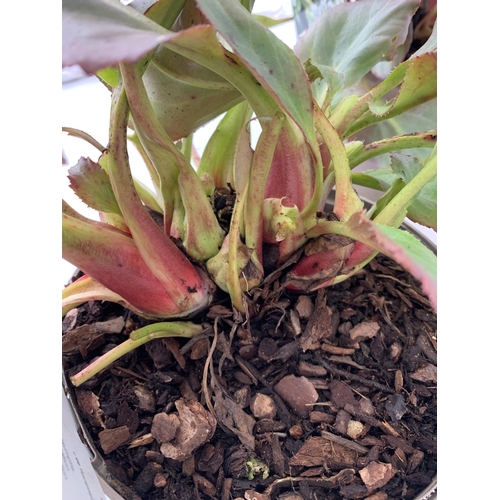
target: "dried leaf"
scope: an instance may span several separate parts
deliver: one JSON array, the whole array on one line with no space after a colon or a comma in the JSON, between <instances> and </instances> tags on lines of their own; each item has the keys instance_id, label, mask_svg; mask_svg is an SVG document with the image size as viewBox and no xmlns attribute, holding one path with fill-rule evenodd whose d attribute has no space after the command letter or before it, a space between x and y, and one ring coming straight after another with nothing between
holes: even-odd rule
<instances>
[{"instance_id":1,"label":"dried leaf","mask_svg":"<svg viewBox=\"0 0 500 500\"><path fill-rule=\"evenodd\" d=\"M255 423L255 419L251 416L244 412L242 408L230 398L224 395L222 391L216 384L214 389L215 395L215 399L214 408L218 421L237 436L244 445L252 451L255 446L255 440L252 433Z\"/></svg>"}]
</instances>

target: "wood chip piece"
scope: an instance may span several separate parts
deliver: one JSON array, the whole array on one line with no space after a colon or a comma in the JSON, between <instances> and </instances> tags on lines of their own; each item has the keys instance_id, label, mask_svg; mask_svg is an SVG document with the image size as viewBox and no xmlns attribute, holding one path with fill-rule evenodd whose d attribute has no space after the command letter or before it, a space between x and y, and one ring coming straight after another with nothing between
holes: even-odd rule
<instances>
[{"instance_id":1,"label":"wood chip piece","mask_svg":"<svg viewBox=\"0 0 500 500\"><path fill-rule=\"evenodd\" d=\"M330 399L333 404L335 408L339 409L344 408L345 404L349 403L355 406L357 405L357 401L351 388L345 383L339 380L333 380L330 385Z\"/></svg>"},{"instance_id":2,"label":"wood chip piece","mask_svg":"<svg viewBox=\"0 0 500 500\"><path fill-rule=\"evenodd\" d=\"M145 446L151 444L154 440L154 439L151 433L148 433L144 435L137 438L132 441L128 447L128 449L132 449L141 446Z\"/></svg>"},{"instance_id":3,"label":"wood chip piece","mask_svg":"<svg viewBox=\"0 0 500 500\"><path fill-rule=\"evenodd\" d=\"M415 380L426 383L437 383L437 367L429 363L410 374L410 377Z\"/></svg>"},{"instance_id":4,"label":"wood chip piece","mask_svg":"<svg viewBox=\"0 0 500 500\"><path fill-rule=\"evenodd\" d=\"M305 377L321 377L326 375L327 371L324 367L317 365L310 364L304 361L300 361L299 366L299 374Z\"/></svg>"},{"instance_id":5,"label":"wood chip piece","mask_svg":"<svg viewBox=\"0 0 500 500\"><path fill-rule=\"evenodd\" d=\"M309 413L313 408L312 405L318 401L319 395L311 382L303 376L299 377L292 375L288 375L279 381L274 388L277 394L299 415L304 418L308 417Z\"/></svg>"},{"instance_id":6,"label":"wood chip piece","mask_svg":"<svg viewBox=\"0 0 500 500\"><path fill-rule=\"evenodd\" d=\"M125 425L112 429L106 429L102 431L98 434L100 444L104 454L108 454L115 450L120 446L126 443L130 438L130 432L127 426Z\"/></svg>"},{"instance_id":7,"label":"wood chip piece","mask_svg":"<svg viewBox=\"0 0 500 500\"><path fill-rule=\"evenodd\" d=\"M379 491L365 498L365 500L386 500L389 498L386 492L382 491Z\"/></svg>"},{"instance_id":8,"label":"wood chip piece","mask_svg":"<svg viewBox=\"0 0 500 500\"><path fill-rule=\"evenodd\" d=\"M136 385L133 390L138 400L138 408L151 413L154 413L156 409L156 403L155 398L152 392L143 385Z\"/></svg>"},{"instance_id":9,"label":"wood chip piece","mask_svg":"<svg viewBox=\"0 0 500 500\"><path fill-rule=\"evenodd\" d=\"M196 449L211 439L216 429L217 423L215 419L199 402L185 401L182 397L175 402L178 413L178 417L180 425L175 438L172 442L167 442L162 444L160 450L165 457L178 461L183 461L189 458Z\"/></svg>"},{"instance_id":10,"label":"wood chip piece","mask_svg":"<svg viewBox=\"0 0 500 500\"><path fill-rule=\"evenodd\" d=\"M100 407L99 397L90 390L89 389L77 388L75 391L78 406L81 412L93 427L97 427L104 428L105 426L102 417L104 413Z\"/></svg>"},{"instance_id":11,"label":"wood chip piece","mask_svg":"<svg viewBox=\"0 0 500 500\"><path fill-rule=\"evenodd\" d=\"M151 433L155 440L159 443L164 443L169 442L174 439L180 426L180 422L179 417L175 414L168 414L164 412L160 412L154 416L151 428Z\"/></svg>"},{"instance_id":12,"label":"wood chip piece","mask_svg":"<svg viewBox=\"0 0 500 500\"><path fill-rule=\"evenodd\" d=\"M157 473L154 478L153 483L156 489L157 488L163 488L166 486L167 482L167 475L163 473Z\"/></svg>"},{"instance_id":13,"label":"wood chip piece","mask_svg":"<svg viewBox=\"0 0 500 500\"><path fill-rule=\"evenodd\" d=\"M378 323L373 321L364 321L350 329L349 334L350 338L357 343L364 340L373 338L377 333L379 331L380 327ZM356 344L356 347L359 347L359 344Z\"/></svg>"},{"instance_id":14,"label":"wood chip piece","mask_svg":"<svg viewBox=\"0 0 500 500\"><path fill-rule=\"evenodd\" d=\"M297 300L295 306L295 310L301 319L308 319L311 315L314 309L314 305L311 299L308 295L301 295Z\"/></svg>"},{"instance_id":15,"label":"wood chip piece","mask_svg":"<svg viewBox=\"0 0 500 500\"><path fill-rule=\"evenodd\" d=\"M386 484L393 478L397 471L391 464L387 464L376 461L373 461L358 472L369 491L372 491L382 487Z\"/></svg>"},{"instance_id":16,"label":"wood chip piece","mask_svg":"<svg viewBox=\"0 0 500 500\"><path fill-rule=\"evenodd\" d=\"M311 423L326 423L330 424L334 422L336 418L332 415L324 412L318 411L311 411L309 417Z\"/></svg>"},{"instance_id":17,"label":"wood chip piece","mask_svg":"<svg viewBox=\"0 0 500 500\"><path fill-rule=\"evenodd\" d=\"M190 354L190 359L194 360L198 360L203 358L208 354L209 346L209 340L206 338L202 338L192 346Z\"/></svg>"},{"instance_id":18,"label":"wood chip piece","mask_svg":"<svg viewBox=\"0 0 500 500\"><path fill-rule=\"evenodd\" d=\"M215 497L216 493L216 489L214 485L207 479L203 476L195 472L192 476L194 482L198 489L199 489L205 494L211 497Z\"/></svg>"},{"instance_id":19,"label":"wood chip piece","mask_svg":"<svg viewBox=\"0 0 500 500\"><path fill-rule=\"evenodd\" d=\"M270 496L268 494L264 493L260 493L253 490L246 490L245 493L245 497L244 495L245 500L271 500Z\"/></svg>"},{"instance_id":20,"label":"wood chip piece","mask_svg":"<svg viewBox=\"0 0 500 500\"><path fill-rule=\"evenodd\" d=\"M304 332L300 338L300 346L304 352L308 350L314 350L320 348L320 341L333 336L334 334L332 321L333 319L333 314L331 309L326 304L326 294L324 293L324 289L320 289L317 296L314 311L309 319Z\"/></svg>"},{"instance_id":21,"label":"wood chip piece","mask_svg":"<svg viewBox=\"0 0 500 500\"><path fill-rule=\"evenodd\" d=\"M313 436L309 438L296 454L289 460L289 464L293 465L309 467L327 464L333 464L344 467L354 466L356 462L357 452L338 443L332 443L332 441L322 437Z\"/></svg>"},{"instance_id":22,"label":"wood chip piece","mask_svg":"<svg viewBox=\"0 0 500 500\"><path fill-rule=\"evenodd\" d=\"M345 356L353 354L356 350L353 348L348 348L338 347L325 342L324 341L321 345L321 349L332 354L341 356Z\"/></svg>"}]
</instances>

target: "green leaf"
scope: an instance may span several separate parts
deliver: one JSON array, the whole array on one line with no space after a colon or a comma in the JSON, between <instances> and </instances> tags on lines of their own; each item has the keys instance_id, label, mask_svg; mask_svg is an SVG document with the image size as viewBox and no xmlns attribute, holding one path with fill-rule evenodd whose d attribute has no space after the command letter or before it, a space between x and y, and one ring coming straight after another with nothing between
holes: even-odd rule
<instances>
[{"instance_id":1,"label":"green leaf","mask_svg":"<svg viewBox=\"0 0 500 500\"><path fill-rule=\"evenodd\" d=\"M77 164L68 170L69 176L70 186L78 197L91 208L101 212L109 212L121 215L121 211L112 189L111 182L108 175L102 167L88 158L80 158Z\"/></svg>"},{"instance_id":2,"label":"green leaf","mask_svg":"<svg viewBox=\"0 0 500 500\"><path fill-rule=\"evenodd\" d=\"M268 28L282 24L294 20L293 16L279 19L274 19L270 17L264 15L258 14L252 14L252 16L264 26Z\"/></svg>"},{"instance_id":3,"label":"green leaf","mask_svg":"<svg viewBox=\"0 0 500 500\"><path fill-rule=\"evenodd\" d=\"M397 154L391 154L392 159L391 168L368 170L354 177L353 181L358 184L388 192L389 200L401 190L401 185L395 190L395 186L402 183L404 185L410 182L423 168L423 164L419 159L405 155ZM435 178L425 184L419 192L417 196L408 207L407 216L410 220L431 228L437 231L437 179ZM387 205L386 199L380 203ZM384 206L380 205L376 213Z\"/></svg>"},{"instance_id":4,"label":"green leaf","mask_svg":"<svg viewBox=\"0 0 500 500\"><path fill-rule=\"evenodd\" d=\"M308 79L302 66L290 48L268 29L263 26L240 4L231 0L197 0L201 10L245 64L262 86L277 100L284 110L300 127L311 144L315 144L315 134L313 122L312 95Z\"/></svg>"},{"instance_id":5,"label":"green leaf","mask_svg":"<svg viewBox=\"0 0 500 500\"><path fill-rule=\"evenodd\" d=\"M244 99L240 92L226 80L210 70L193 61L162 46L158 48L153 59L148 66L143 76L143 81L155 113L164 129L174 141L187 136L198 128L232 107Z\"/></svg>"},{"instance_id":6,"label":"green leaf","mask_svg":"<svg viewBox=\"0 0 500 500\"><path fill-rule=\"evenodd\" d=\"M197 171L199 176L205 173L209 173L214 182L216 187L226 187L229 183L234 189L235 185L233 171L238 139L243 128L247 126L252 114L252 111L247 102L243 102L230 109L221 121L212 135L206 146Z\"/></svg>"},{"instance_id":7,"label":"green leaf","mask_svg":"<svg viewBox=\"0 0 500 500\"><path fill-rule=\"evenodd\" d=\"M169 38L171 34L157 24L133 9L113 0L62 0L62 67L80 65L85 72L94 73L101 69L116 65L122 61L135 62Z\"/></svg>"},{"instance_id":8,"label":"green leaf","mask_svg":"<svg viewBox=\"0 0 500 500\"><path fill-rule=\"evenodd\" d=\"M305 62L304 66L308 76L312 84L313 93L318 103L324 103L324 106L329 105L337 92L343 88L343 79L342 75L338 74L334 69L329 66L315 63L309 59Z\"/></svg>"},{"instance_id":9,"label":"green leaf","mask_svg":"<svg viewBox=\"0 0 500 500\"><path fill-rule=\"evenodd\" d=\"M392 153L391 156L391 167L394 173L400 177L405 183L407 183L414 178L417 173L423 168L422 163L416 158L407 155Z\"/></svg>"},{"instance_id":10,"label":"green leaf","mask_svg":"<svg viewBox=\"0 0 500 500\"><path fill-rule=\"evenodd\" d=\"M356 2L336 5L322 13L296 45L295 51L303 62L309 58L316 63L329 66L344 77L344 85L348 87L357 82L383 58L391 60L395 55L397 47L405 42L411 18L420 4L419 0L361 0Z\"/></svg>"},{"instance_id":11,"label":"green leaf","mask_svg":"<svg viewBox=\"0 0 500 500\"><path fill-rule=\"evenodd\" d=\"M392 258L422 282L423 290L429 297L434 308L437 308L437 256L413 235L406 231L392 227L375 224L360 213L355 213L347 223L349 230L349 236L379 251Z\"/></svg>"},{"instance_id":12,"label":"green leaf","mask_svg":"<svg viewBox=\"0 0 500 500\"><path fill-rule=\"evenodd\" d=\"M437 232L437 179L434 179L423 187L417 199L412 202L408 209L407 215L409 219L422 225L433 229Z\"/></svg>"},{"instance_id":13,"label":"green leaf","mask_svg":"<svg viewBox=\"0 0 500 500\"><path fill-rule=\"evenodd\" d=\"M414 59L410 59L401 64L382 82L369 92L373 96L384 95L401 83L397 96L385 103L381 100L371 99L368 104L369 108L346 132L345 136L349 137L360 130L375 123L392 118L430 101L437 97L437 53L431 52L422 55Z\"/></svg>"}]
</instances>

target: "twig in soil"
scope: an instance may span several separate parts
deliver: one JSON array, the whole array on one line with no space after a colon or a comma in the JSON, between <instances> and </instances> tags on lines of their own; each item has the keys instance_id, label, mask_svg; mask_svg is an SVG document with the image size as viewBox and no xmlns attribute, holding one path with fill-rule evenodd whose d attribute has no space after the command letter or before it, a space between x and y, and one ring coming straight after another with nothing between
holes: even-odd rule
<instances>
[{"instance_id":1,"label":"twig in soil","mask_svg":"<svg viewBox=\"0 0 500 500\"><path fill-rule=\"evenodd\" d=\"M251 378L254 385L257 385L257 382L259 382L267 388L271 388L271 386L259 372L254 366L247 362L242 358L238 355L235 355L235 360L242 370Z\"/></svg>"},{"instance_id":2,"label":"twig in soil","mask_svg":"<svg viewBox=\"0 0 500 500\"><path fill-rule=\"evenodd\" d=\"M366 454L371 450L350 440L334 434L327 431L321 431L321 436L326 439L342 445L355 451L362 454Z\"/></svg>"},{"instance_id":3,"label":"twig in soil","mask_svg":"<svg viewBox=\"0 0 500 500\"><path fill-rule=\"evenodd\" d=\"M276 480L266 488L265 493L271 497L278 491L279 491L284 487L293 487L294 483L299 483L306 480L310 486L314 487L314 486L326 488L336 488L343 484L347 484L351 482L356 471L353 469L344 469L335 475L327 478L327 477L316 478L294 477L290 476L285 478L281 478Z\"/></svg>"},{"instance_id":4,"label":"twig in soil","mask_svg":"<svg viewBox=\"0 0 500 500\"><path fill-rule=\"evenodd\" d=\"M208 371L213 359L213 354L215 350L217 341L218 330L217 325L218 325L219 317L216 317L214 323L214 338L211 346L207 356L203 371L202 384L201 382L203 392L205 399L206 404L209 410L213 417L217 420L217 416L212 404L208 388Z\"/></svg>"},{"instance_id":5,"label":"twig in soil","mask_svg":"<svg viewBox=\"0 0 500 500\"><path fill-rule=\"evenodd\" d=\"M146 382L150 381L149 380L148 378L141 375L131 370L121 367L115 367L110 370L113 374L120 376L124 376L122 374L128 375L142 380Z\"/></svg>"},{"instance_id":6,"label":"twig in soil","mask_svg":"<svg viewBox=\"0 0 500 500\"><path fill-rule=\"evenodd\" d=\"M181 355L185 355L190 350L192 346L196 344L200 339L207 338L207 333L211 330L208 328L204 330L204 331L190 339L179 351Z\"/></svg>"},{"instance_id":7,"label":"twig in soil","mask_svg":"<svg viewBox=\"0 0 500 500\"><path fill-rule=\"evenodd\" d=\"M383 309L379 307L379 312L380 312L384 320L388 326L390 326L393 331L396 332L401 339L406 340L406 337L400 330L391 320L390 315L388 311L385 303L384 302Z\"/></svg>"},{"instance_id":8,"label":"twig in soil","mask_svg":"<svg viewBox=\"0 0 500 500\"><path fill-rule=\"evenodd\" d=\"M376 371L375 369L371 369L361 365L355 362L348 356L344 356L330 355L328 358L332 361L337 363L346 364L360 370L372 371Z\"/></svg>"},{"instance_id":9,"label":"twig in soil","mask_svg":"<svg viewBox=\"0 0 500 500\"><path fill-rule=\"evenodd\" d=\"M230 350L234 337L236 331L239 325L239 321L237 321L233 323L233 324L230 331L229 340L228 344L224 350L223 350L219 363L218 372L219 370L219 376L222 376L222 370L224 362L227 358L231 359L231 355Z\"/></svg>"},{"instance_id":10,"label":"twig in soil","mask_svg":"<svg viewBox=\"0 0 500 500\"><path fill-rule=\"evenodd\" d=\"M359 382L368 387L375 388L382 391L386 393L394 394L393 390L375 381L369 380L365 378L337 368L333 367L323 359L320 353L317 350L314 355L317 361L328 371L333 374L341 376Z\"/></svg>"},{"instance_id":11,"label":"twig in soil","mask_svg":"<svg viewBox=\"0 0 500 500\"><path fill-rule=\"evenodd\" d=\"M385 278L390 279L397 282L403 286L406 287L411 287L411 285L402 281L397 278L394 277L394 276L382 274L372 274L376 277Z\"/></svg>"}]
</instances>

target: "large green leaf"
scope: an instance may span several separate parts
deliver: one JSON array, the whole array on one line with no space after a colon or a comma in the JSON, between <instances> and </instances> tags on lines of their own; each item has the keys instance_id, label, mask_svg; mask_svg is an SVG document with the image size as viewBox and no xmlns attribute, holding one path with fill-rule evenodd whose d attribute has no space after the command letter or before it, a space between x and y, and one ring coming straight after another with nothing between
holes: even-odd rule
<instances>
[{"instance_id":1,"label":"large green leaf","mask_svg":"<svg viewBox=\"0 0 500 500\"><path fill-rule=\"evenodd\" d=\"M170 50L165 46L161 46L157 50L143 76L143 80L152 105L156 115L165 130L174 141L187 136L201 126L243 100L242 94L232 85L215 73L197 63Z\"/></svg>"},{"instance_id":2,"label":"large green leaf","mask_svg":"<svg viewBox=\"0 0 500 500\"><path fill-rule=\"evenodd\" d=\"M301 128L310 143L315 143L315 135L313 121L312 95L309 83L304 69L291 49L258 21L238 2L233 0L198 0L198 4L201 10L245 64L259 82L279 102L282 107Z\"/></svg>"},{"instance_id":3,"label":"large green leaf","mask_svg":"<svg viewBox=\"0 0 500 500\"><path fill-rule=\"evenodd\" d=\"M420 4L419 0L360 0L354 3L343 3L323 12L296 45L295 51L303 62L310 58L313 63L332 67L336 73L343 75L344 85L348 87L358 81L382 59L392 59L396 53L397 47L405 42L411 18Z\"/></svg>"}]
</instances>

